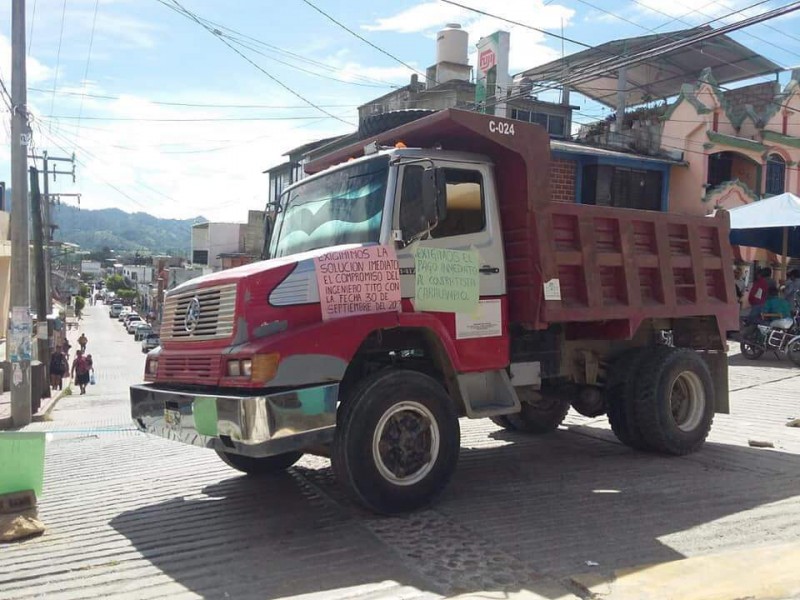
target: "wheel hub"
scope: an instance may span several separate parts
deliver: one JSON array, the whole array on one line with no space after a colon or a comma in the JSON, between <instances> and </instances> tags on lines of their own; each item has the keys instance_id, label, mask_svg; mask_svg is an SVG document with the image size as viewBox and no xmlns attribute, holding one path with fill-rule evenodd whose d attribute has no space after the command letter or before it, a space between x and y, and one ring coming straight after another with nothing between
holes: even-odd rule
<instances>
[{"instance_id":1,"label":"wheel hub","mask_svg":"<svg viewBox=\"0 0 800 600\"><path fill-rule=\"evenodd\" d=\"M373 455L377 468L384 478L398 485L411 485L423 479L432 469L438 455L440 438L437 424L432 414L424 405L414 402L404 402L391 407L381 418L375 430L373 441Z\"/></svg>"},{"instance_id":2,"label":"wheel hub","mask_svg":"<svg viewBox=\"0 0 800 600\"><path fill-rule=\"evenodd\" d=\"M694 372L686 371L679 374L673 383L670 399L671 415L679 429L686 431L693 431L700 423L704 413L706 398L705 391L699 377Z\"/></svg>"}]
</instances>

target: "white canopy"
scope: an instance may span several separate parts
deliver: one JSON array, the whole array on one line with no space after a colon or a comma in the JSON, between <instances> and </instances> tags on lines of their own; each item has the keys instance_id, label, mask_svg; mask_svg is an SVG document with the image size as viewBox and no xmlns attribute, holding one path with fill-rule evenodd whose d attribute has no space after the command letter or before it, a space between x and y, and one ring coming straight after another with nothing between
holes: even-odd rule
<instances>
[{"instance_id":1,"label":"white canopy","mask_svg":"<svg viewBox=\"0 0 800 600\"><path fill-rule=\"evenodd\" d=\"M729 210L731 229L751 229L775 227L787 227L800 226L800 197L788 192Z\"/></svg>"}]
</instances>

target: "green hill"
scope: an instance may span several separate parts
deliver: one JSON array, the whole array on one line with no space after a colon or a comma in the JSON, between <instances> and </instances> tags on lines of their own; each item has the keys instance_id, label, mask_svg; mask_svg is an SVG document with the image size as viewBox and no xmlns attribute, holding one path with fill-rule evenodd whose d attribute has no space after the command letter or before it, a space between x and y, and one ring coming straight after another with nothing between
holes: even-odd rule
<instances>
[{"instance_id":1,"label":"green hill","mask_svg":"<svg viewBox=\"0 0 800 600\"><path fill-rule=\"evenodd\" d=\"M54 240L79 244L83 250L101 250L104 246L119 251L142 251L154 254L167 254L175 256L188 256L191 242L191 227L193 223L206 221L201 217L183 220L169 219L160 219L143 212L127 213L118 209L86 210L64 204L51 207L51 222L59 227L54 234Z\"/></svg>"}]
</instances>

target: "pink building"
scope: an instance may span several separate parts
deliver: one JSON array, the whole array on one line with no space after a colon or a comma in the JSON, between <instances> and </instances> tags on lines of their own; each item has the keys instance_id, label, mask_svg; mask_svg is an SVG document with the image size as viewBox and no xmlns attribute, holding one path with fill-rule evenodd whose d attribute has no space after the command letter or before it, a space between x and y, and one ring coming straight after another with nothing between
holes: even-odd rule
<instances>
[{"instance_id":1,"label":"pink building","mask_svg":"<svg viewBox=\"0 0 800 600\"><path fill-rule=\"evenodd\" d=\"M795 70L788 85L781 91L777 82L762 83L724 92L716 83L711 72L707 68L694 85L686 84L678 97L662 117L661 151L682 152L686 165L672 167L669 203L670 211L694 214L707 214L720 207L730 208L751 202L757 198L786 192L800 193L798 166L800 159L800 70Z\"/></svg>"}]
</instances>

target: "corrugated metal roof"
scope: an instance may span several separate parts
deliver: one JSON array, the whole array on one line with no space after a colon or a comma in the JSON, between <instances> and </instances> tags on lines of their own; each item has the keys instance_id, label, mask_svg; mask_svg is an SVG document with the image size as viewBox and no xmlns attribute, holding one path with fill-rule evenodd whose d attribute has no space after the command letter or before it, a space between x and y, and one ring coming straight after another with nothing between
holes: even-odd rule
<instances>
[{"instance_id":1,"label":"corrugated metal roof","mask_svg":"<svg viewBox=\"0 0 800 600\"><path fill-rule=\"evenodd\" d=\"M638 160L644 162L648 162L665 164L686 165L685 161L673 159L665 156L660 157L616 150L587 145L574 142L555 140L551 140L550 145L551 151L611 158L624 158Z\"/></svg>"},{"instance_id":2,"label":"corrugated metal roof","mask_svg":"<svg viewBox=\"0 0 800 600\"><path fill-rule=\"evenodd\" d=\"M725 35L720 35L626 67L627 106L633 106L678 95L683 83L694 83L705 68L711 68L717 83L724 84L780 71L782 67ZM672 42L688 39L713 29L707 25L685 30L614 40L525 71L515 76L515 80L529 80L534 83L550 83L561 84L572 79L571 89L610 107L615 107L617 103L618 72L614 71L593 77L589 74L596 72L601 61L613 58L629 56ZM576 81L576 74L586 72Z\"/></svg>"}]
</instances>

